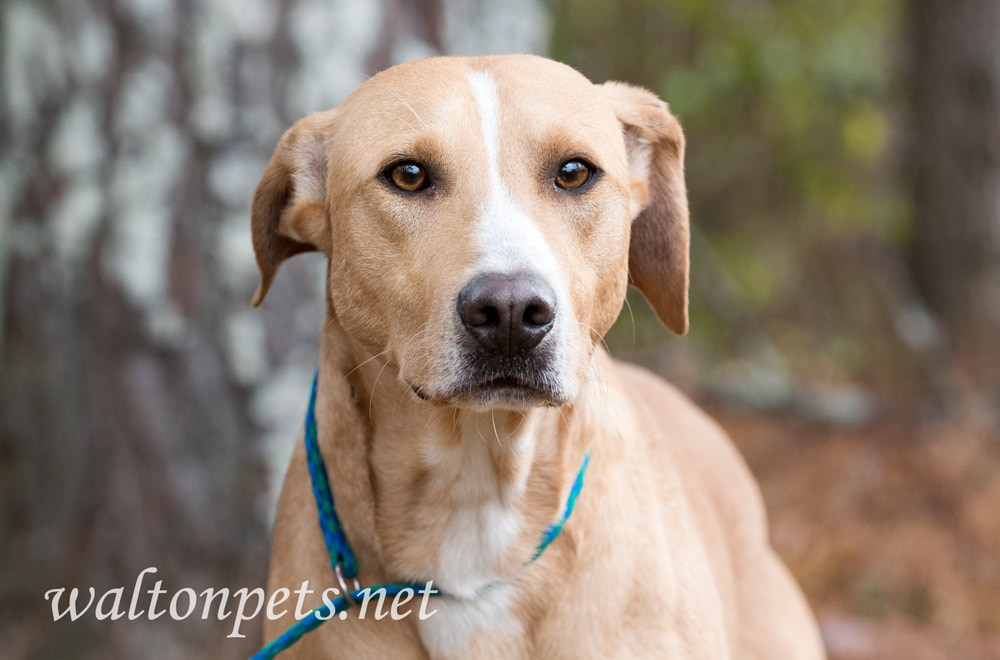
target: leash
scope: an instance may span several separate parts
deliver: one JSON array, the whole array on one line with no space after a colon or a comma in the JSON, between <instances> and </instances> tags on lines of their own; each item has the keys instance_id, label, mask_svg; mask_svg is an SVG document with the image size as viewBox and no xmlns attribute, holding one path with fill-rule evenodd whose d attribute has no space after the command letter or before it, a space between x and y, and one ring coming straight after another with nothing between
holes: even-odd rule
<instances>
[{"instance_id":1,"label":"leash","mask_svg":"<svg viewBox=\"0 0 1000 660\"><path fill-rule=\"evenodd\" d=\"M337 579L341 596L315 609L249 659L252 660L270 660L296 643L301 637L368 596L373 592L380 592L383 598L392 597L409 588L415 593L427 593L427 585L401 583L389 584L362 589L357 579L358 567L356 559L348 543L335 509L324 460L318 445L315 410L318 376L318 368L312 384L305 422L305 442L308 468L317 509L319 522L334 573ZM588 451L579 470L559 519L547 528L535 553L523 566L533 563L559 535L571 515L584 482L584 477L591 456ZM443 595L439 589L433 589L428 593L432 596ZM347 585L346 580L352 580L353 590Z\"/></svg>"}]
</instances>

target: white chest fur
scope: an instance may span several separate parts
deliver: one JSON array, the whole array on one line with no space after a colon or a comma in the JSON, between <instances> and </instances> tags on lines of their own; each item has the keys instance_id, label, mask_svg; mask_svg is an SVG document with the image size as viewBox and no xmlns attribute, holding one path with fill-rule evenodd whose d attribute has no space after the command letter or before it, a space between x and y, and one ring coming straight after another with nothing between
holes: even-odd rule
<instances>
[{"instance_id":1,"label":"white chest fur","mask_svg":"<svg viewBox=\"0 0 1000 660\"><path fill-rule=\"evenodd\" d=\"M513 615L511 587L503 585L487 591L473 599L440 599L435 602L437 613L429 618L419 622L419 634L428 654L435 660L449 660L453 658L480 657L511 657L523 646L521 622Z\"/></svg>"},{"instance_id":2,"label":"white chest fur","mask_svg":"<svg viewBox=\"0 0 1000 660\"><path fill-rule=\"evenodd\" d=\"M507 435L499 413L470 413L461 419L462 441L457 446L428 449L424 456L437 487L448 489L454 506L445 514L448 518L436 563L435 584L451 597L436 600L437 614L420 623L420 636L434 658L464 657L467 645L473 637L492 646L491 640L512 640L520 637L521 624L511 612L511 589L500 582L509 570L508 550L521 531L520 501L533 451L531 424L522 424L516 433ZM510 464L509 478L501 479L495 466L496 457L500 452Z\"/></svg>"}]
</instances>

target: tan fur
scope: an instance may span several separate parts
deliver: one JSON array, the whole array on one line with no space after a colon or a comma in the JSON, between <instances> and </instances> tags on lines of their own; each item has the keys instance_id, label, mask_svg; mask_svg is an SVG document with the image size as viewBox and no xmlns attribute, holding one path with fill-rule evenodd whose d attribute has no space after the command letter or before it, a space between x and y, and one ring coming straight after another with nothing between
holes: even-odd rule
<instances>
[{"instance_id":1,"label":"tan fur","mask_svg":"<svg viewBox=\"0 0 1000 660\"><path fill-rule=\"evenodd\" d=\"M667 107L646 91L616 83L595 86L570 68L535 56L428 59L388 70L365 83L338 109L302 120L283 137L254 197L253 234L262 282L253 302L260 304L283 258L317 249L329 258L327 319L322 332L317 422L339 516L359 562L361 585L460 578L438 560L467 545L499 582L482 593L431 600L438 613L427 622L335 618L304 638L282 658L554 658L558 657L811 659L823 656L816 627L801 594L769 546L763 505L752 477L724 434L680 393L641 369L613 363L599 343L620 311L628 281L640 287L663 321L679 334L687 330L687 206L683 177L683 134ZM484 70L495 80L501 111L500 169L510 197L537 225L566 279L574 321L566 377L576 395L564 405L483 409L440 395L456 299L480 250L471 231L490 185L477 108L466 76ZM275 526L269 589L335 586L319 529L300 437L284 483ZM400 154L424 162L433 173L435 188L420 196L399 195L377 177ZM604 173L584 196L564 195L552 187L549 176L561 160L585 153ZM577 508L562 534L537 561L525 566L547 526L556 520L586 451L593 455ZM453 536L498 507L513 533L493 555L488 536L501 530L478 528L484 539ZM272 640L294 622L291 615L266 624L265 637ZM411 387L424 389L429 400L418 399Z\"/></svg>"}]
</instances>

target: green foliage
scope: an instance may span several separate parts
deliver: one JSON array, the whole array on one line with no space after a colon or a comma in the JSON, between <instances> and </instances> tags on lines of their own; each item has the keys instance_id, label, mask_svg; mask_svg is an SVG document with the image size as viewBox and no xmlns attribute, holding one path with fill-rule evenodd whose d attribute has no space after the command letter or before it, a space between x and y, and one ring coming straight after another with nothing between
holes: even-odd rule
<instances>
[{"instance_id":1,"label":"green foliage","mask_svg":"<svg viewBox=\"0 0 1000 660\"><path fill-rule=\"evenodd\" d=\"M878 333L890 336L883 306L849 302L879 297L863 256L866 245L898 242L906 233L906 205L893 164L896 86L896 31L901 8L898 0L618 0L558 0L550 55L575 66L593 80L619 79L649 87L667 101L684 126L688 142L687 175L695 235L693 245L692 330L729 352L752 327L775 342L791 363L804 371L827 371L818 361L831 346L848 356L838 376L857 376L871 351L880 352ZM611 334L612 349L630 331ZM780 338L795 335L799 339L785 344Z\"/></svg>"}]
</instances>

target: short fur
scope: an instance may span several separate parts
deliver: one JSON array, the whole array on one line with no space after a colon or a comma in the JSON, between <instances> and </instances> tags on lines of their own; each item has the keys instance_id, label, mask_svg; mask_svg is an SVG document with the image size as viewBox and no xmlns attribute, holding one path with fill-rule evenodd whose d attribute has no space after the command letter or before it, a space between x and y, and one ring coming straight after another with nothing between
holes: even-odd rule
<instances>
[{"instance_id":1,"label":"short fur","mask_svg":"<svg viewBox=\"0 0 1000 660\"><path fill-rule=\"evenodd\" d=\"M599 344L622 307L628 282L640 288L665 324L679 334L687 331L688 215L683 171L684 139L679 123L652 93L619 83L594 85L567 66L532 56L430 59L395 67L365 82L340 108L303 119L284 135L254 195L252 229L261 282L253 303L261 303L282 259L314 249L329 258L327 317L321 335L317 422L339 516L359 561L362 585L432 580L449 595L431 602L438 612L426 621L332 620L287 651L287 658L554 658L559 657L809 659L824 657L816 625L797 587L769 545L762 499L746 466L722 431L680 393L645 370L613 362ZM507 401L490 392L455 393L466 338L455 313L455 296L493 247L476 244L474 226L501 188L508 205L536 224L565 284L555 323L564 323L551 366L556 388L530 406ZM335 585L322 540L300 439L285 479L275 524L269 588ZM536 562L523 566L560 510L586 451L593 456L576 509L561 535ZM379 174L400 157L424 163L435 185L418 195L400 194ZM560 161L584 155L602 171L588 189L572 195L551 185ZM490 164L483 141L487 121L499 122L498 163ZM294 606L284 618L265 624L270 641L293 623ZM493 85L500 109L495 118L482 114Z\"/></svg>"}]
</instances>

